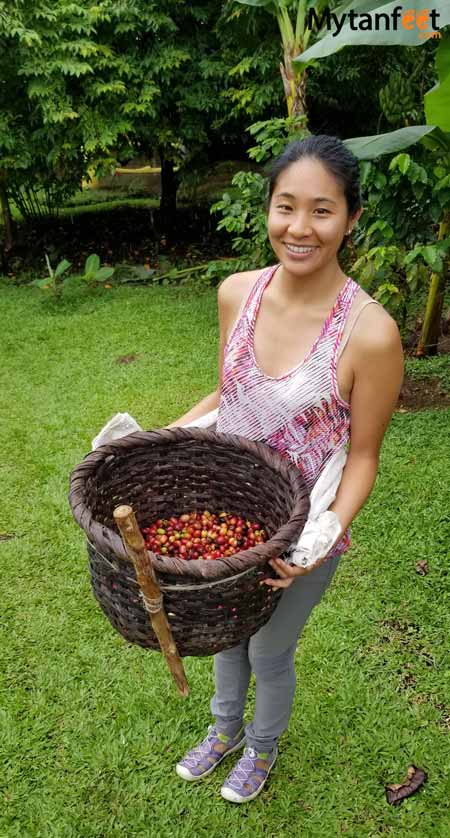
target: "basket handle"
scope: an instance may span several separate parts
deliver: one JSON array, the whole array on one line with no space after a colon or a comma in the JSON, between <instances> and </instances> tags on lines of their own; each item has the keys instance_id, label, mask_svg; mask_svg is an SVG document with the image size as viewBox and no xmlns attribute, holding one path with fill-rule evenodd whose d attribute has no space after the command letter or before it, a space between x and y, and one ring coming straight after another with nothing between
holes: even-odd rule
<instances>
[{"instance_id":1,"label":"basket handle","mask_svg":"<svg viewBox=\"0 0 450 838\"><path fill-rule=\"evenodd\" d=\"M137 523L132 507L125 505L120 505L114 509L113 516L123 539L125 549L135 568L137 579L141 589L146 610L175 683L179 693L185 698L189 696L189 689L182 661L175 643L167 617L162 604L162 597L159 585L152 565L145 548L145 543Z\"/></svg>"}]
</instances>

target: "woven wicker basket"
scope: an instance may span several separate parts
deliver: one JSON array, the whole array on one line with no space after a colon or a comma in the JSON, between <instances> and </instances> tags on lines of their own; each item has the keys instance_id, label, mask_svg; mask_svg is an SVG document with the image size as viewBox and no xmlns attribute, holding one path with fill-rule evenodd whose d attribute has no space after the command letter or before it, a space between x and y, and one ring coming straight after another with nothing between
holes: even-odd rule
<instances>
[{"instance_id":1,"label":"woven wicker basket","mask_svg":"<svg viewBox=\"0 0 450 838\"><path fill-rule=\"evenodd\" d=\"M157 519L205 509L217 513L223 510L259 522L270 537L266 542L223 559L191 561L149 553L163 597L163 603L180 655L210 655L231 647L253 634L268 621L283 591L259 584L261 579L278 576L267 563L270 558L283 555L302 530L309 512L309 496L299 469L267 445L235 435L193 428L176 428L132 433L89 454L71 473L69 501L74 517L86 534L92 587L95 597L112 624L124 638L143 647L159 650L159 644L146 613L133 565L128 557L113 518L113 509L120 504L131 505L141 528Z\"/></svg>"}]
</instances>

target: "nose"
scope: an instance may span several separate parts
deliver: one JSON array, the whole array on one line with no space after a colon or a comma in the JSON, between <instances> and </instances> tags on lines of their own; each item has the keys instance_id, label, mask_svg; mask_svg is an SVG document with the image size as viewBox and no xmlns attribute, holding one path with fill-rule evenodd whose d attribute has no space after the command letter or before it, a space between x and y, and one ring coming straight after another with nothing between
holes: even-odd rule
<instances>
[{"instance_id":1,"label":"nose","mask_svg":"<svg viewBox=\"0 0 450 838\"><path fill-rule=\"evenodd\" d=\"M289 222L288 231L291 234L299 238L310 236L313 232L310 220L304 213L298 212L292 215Z\"/></svg>"}]
</instances>

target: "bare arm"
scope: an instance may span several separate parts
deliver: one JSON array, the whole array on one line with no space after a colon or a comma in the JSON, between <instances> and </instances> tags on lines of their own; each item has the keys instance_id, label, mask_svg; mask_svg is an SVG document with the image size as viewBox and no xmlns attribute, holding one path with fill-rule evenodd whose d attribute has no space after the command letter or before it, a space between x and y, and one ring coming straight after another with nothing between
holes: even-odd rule
<instances>
[{"instance_id":1,"label":"bare arm","mask_svg":"<svg viewBox=\"0 0 450 838\"><path fill-rule=\"evenodd\" d=\"M207 396L199 402L180 418L165 427L169 428L186 425L203 415L217 408L219 404L219 395L217 390Z\"/></svg>"},{"instance_id":2,"label":"bare arm","mask_svg":"<svg viewBox=\"0 0 450 838\"><path fill-rule=\"evenodd\" d=\"M355 327L354 345L356 362L351 399L350 447L336 497L329 509L338 516L343 532L351 523L370 495L376 480L382 441L396 406L404 375L404 359L400 336L396 323L384 310L378 309ZM279 558L268 561L281 578L263 581L275 588L289 587L295 577L310 572L325 561L330 551L325 556L310 568L292 567Z\"/></svg>"},{"instance_id":3,"label":"bare arm","mask_svg":"<svg viewBox=\"0 0 450 838\"><path fill-rule=\"evenodd\" d=\"M404 357L398 327L393 319L378 310L376 316L363 332L358 332L356 350L357 362L351 400L350 448L336 497L329 509L337 514L344 530L349 526L370 495L376 480L381 446L386 431L397 403L404 375Z\"/></svg>"},{"instance_id":4,"label":"bare arm","mask_svg":"<svg viewBox=\"0 0 450 838\"><path fill-rule=\"evenodd\" d=\"M188 424L203 415L219 407L222 378L224 348L226 343L228 332L228 328L236 308L236 297L237 285L236 281L237 275L229 275L219 286L217 295L218 315L220 334L220 341L218 361L218 388L195 405L186 413L181 417L166 427L169 428Z\"/></svg>"}]
</instances>

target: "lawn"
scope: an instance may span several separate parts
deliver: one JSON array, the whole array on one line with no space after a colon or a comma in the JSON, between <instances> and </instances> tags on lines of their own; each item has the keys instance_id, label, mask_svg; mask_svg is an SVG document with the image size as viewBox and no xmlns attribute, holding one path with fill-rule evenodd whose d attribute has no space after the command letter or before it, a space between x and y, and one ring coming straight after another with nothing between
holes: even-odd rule
<instances>
[{"instance_id":1,"label":"lawn","mask_svg":"<svg viewBox=\"0 0 450 838\"><path fill-rule=\"evenodd\" d=\"M129 411L146 430L168 424L216 386L218 340L215 289L199 293L184 287L78 289L57 307L43 291L0 284L2 318L0 419L2 423L0 546L2 582L1 705L2 797L0 835L6 838L232 838L263 834L268 838L336 838L374 838L378 836L436 838L450 837L450 580L448 562L450 530L450 410L395 413L384 442L376 487L352 527L352 545L319 607L313 612L297 648L297 696L289 730L281 737L278 761L262 794L246 806L236 806L220 798L219 787L233 764L232 755L204 782L189 785L175 775L175 762L204 735L210 721L209 702L214 688L212 658L184 658L191 694L187 701L178 697L161 655L128 645L111 627L91 595L83 534L72 518L67 499L69 473L90 449L92 439L114 412ZM428 772L426 785L396 808L387 804L384 785L403 781L410 763ZM429 572L422 577L415 568L418 560L426 560ZM251 717L255 693L252 679L246 721ZM135 354L130 364L118 360Z\"/></svg>"}]
</instances>

